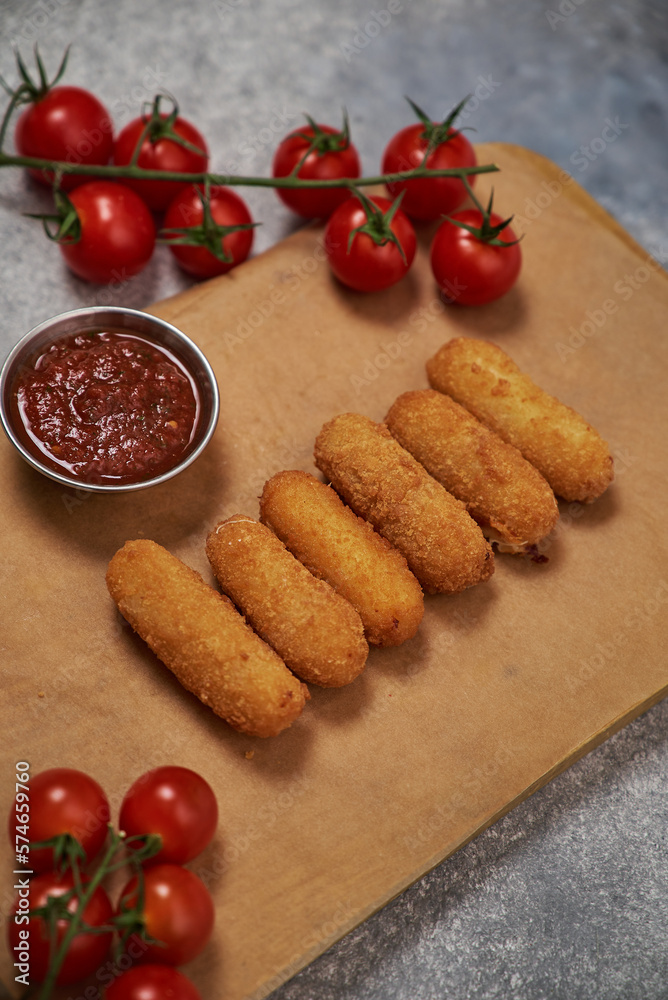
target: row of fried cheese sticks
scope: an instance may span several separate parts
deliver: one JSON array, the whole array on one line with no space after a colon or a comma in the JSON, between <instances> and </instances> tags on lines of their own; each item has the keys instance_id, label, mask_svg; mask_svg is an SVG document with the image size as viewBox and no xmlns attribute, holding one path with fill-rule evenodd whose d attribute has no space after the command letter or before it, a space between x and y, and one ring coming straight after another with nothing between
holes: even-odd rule
<instances>
[{"instance_id":1,"label":"row of fried cheese sticks","mask_svg":"<svg viewBox=\"0 0 668 1000\"><path fill-rule=\"evenodd\" d=\"M488 579L494 571L494 552L482 531L509 551L523 551L552 532L559 515L555 494L569 501L592 502L613 479L612 457L598 433L576 412L536 386L501 349L485 341L459 337L446 343L426 365L431 389L405 393L396 400L382 425L354 412L339 415L323 427L315 444L315 463L332 486L303 471L282 471L266 482L260 502L260 522L240 513L219 523L208 536L205 550L224 595L209 587L200 576L157 543L144 539L126 542L108 564L107 586L122 615L185 686L237 730L260 737L276 735L298 718L310 694L304 681L331 688L348 684L360 674L368 656L368 645L397 645L414 636L424 613L423 593L454 593Z\"/></svg>"}]
</instances>

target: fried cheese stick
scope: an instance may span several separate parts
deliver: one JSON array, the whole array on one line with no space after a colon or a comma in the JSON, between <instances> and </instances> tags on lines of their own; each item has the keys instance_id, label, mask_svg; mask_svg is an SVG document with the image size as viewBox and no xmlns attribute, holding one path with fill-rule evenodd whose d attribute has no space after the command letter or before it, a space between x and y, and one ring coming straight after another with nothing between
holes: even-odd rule
<instances>
[{"instance_id":1,"label":"fried cheese stick","mask_svg":"<svg viewBox=\"0 0 668 1000\"><path fill-rule=\"evenodd\" d=\"M290 670L302 679L326 687L338 687L348 684L362 672L368 655L368 649L360 616L346 599L336 593L327 582L318 579L289 552L283 543L268 527L244 515L236 515L219 523L210 533L206 542L207 556L223 591L236 605L259 635L278 653Z\"/></svg>"},{"instance_id":2,"label":"fried cheese stick","mask_svg":"<svg viewBox=\"0 0 668 1000\"><path fill-rule=\"evenodd\" d=\"M448 394L506 441L514 446L538 469L557 495L568 501L591 502L603 493L613 479L613 461L607 445L593 428L575 411L535 385L501 349L489 342L467 338L455 338L444 345L426 364L431 387Z\"/></svg>"},{"instance_id":3,"label":"fried cheese stick","mask_svg":"<svg viewBox=\"0 0 668 1000\"><path fill-rule=\"evenodd\" d=\"M548 483L517 449L502 440L451 398L435 390L419 390L403 393L394 403L386 416L386 424L396 440L420 462L433 477L464 504L486 534L490 529L494 537L512 546L534 545L553 529L559 516L557 503Z\"/></svg>"},{"instance_id":4,"label":"fried cheese stick","mask_svg":"<svg viewBox=\"0 0 668 1000\"><path fill-rule=\"evenodd\" d=\"M322 427L315 444L315 462L352 509L367 520L405 556L410 568L428 593L454 593L488 579L494 568L493 554L480 529L467 512L463 503L452 496L393 438L386 427L358 414L346 413L336 417Z\"/></svg>"},{"instance_id":5,"label":"fried cheese stick","mask_svg":"<svg viewBox=\"0 0 668 1000\"><path fill-rule=\"evenodd\" d=\"M337 593L349 601L361 617L368 642L380 646L398 645L415 635L424 613L423 593L418 582L409 569L404 557L366 522L346 507L336 492L313 476L303 471L283 471L272 477L265 485L260 502L261 518L282 540L290 551L316 576L327 581Z\"/></svg>"},{"instance_id":6,"label":"fried cheese stick","mask_svg":"<svg viewBox=\"0 0 668 1000\"><path fill-rule=\"evenodd\" d=\"M153 541L142 539L128 542L111 558L106 577L108 589L120 612L184 686L236 729L251 735L265 737L277 735L299 716L308 697L308 688L292 675L278 655L252 631L230 601L207 585L200 575Z\"/></svg>"}]
</instances>

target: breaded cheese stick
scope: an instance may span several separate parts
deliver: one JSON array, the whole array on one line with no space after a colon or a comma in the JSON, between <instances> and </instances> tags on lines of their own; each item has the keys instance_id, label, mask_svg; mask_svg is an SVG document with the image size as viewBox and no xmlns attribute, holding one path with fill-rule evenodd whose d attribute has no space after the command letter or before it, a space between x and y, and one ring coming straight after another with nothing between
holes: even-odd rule
<instances>
[{"instance_id":1,"label":"breaded cheese stick","mask_svg":"<svg viewBox=\"0 0 668 1000\"><path fill-rule=\"evenodd\" d=\"M426 364L431 387L451 396L506 441L516 447L542 474L557 495L567 500L590 502L602 494L613 479L613 461L607 445L593 428L575 411L535 385L501 349L489 342L467 338L455 338L444 345Z\"/></svg>"},{"instance_id":2,"label":"breaded cheese stick","mask_svg":"<svg viewBox=\"0 0 668 1000\"><path fill-rule=\"evenodd\" d=\"M368 642L380 646L398 645L415 635L424 613L423 593L417 580L410 570L403 555L344 504L336 492L313 476L303 471L283 471L272 477L265 485L260 502L261 518L282 540L290 551L316 576L325 580L356 609L362 620Z\"/></svg>"},{"instance_id":3,"label":"breaded cheese stick","mask_svg":"<svg viewBox=\"0 0 668 1000\"><path fill-rule=\"evenodd\" d=\"M448 396L430 389L406 392L395 401L387 414L386 423L393 436L408 451L453 495L463 501L472 516L491 537L517 547L535 544L553 529L559 516L557 503L548 483L517 449L504 441Z\"/></svg>"},{"instance_id":4,"label":"breaded cheese stick","mask_svg":"<svg viewBox=\"0 0 668 1000\"><path fill-rule=\"evenodd\" d=\"M199 575L154 541L143 539L128 542L111 558L106 578L110 594L125 618L185 687L237 730L264 738L278 734L299 716L308 697L308 688L292 675L278 655L252 631L230 601L209 587Z\"/></svg>"},{"instance_id":5,"label":"breaded cheese stick","mask_svg":"<svg viewBox=\"0 0 668 1000\"><path fill-rule=\"evenodd\" d=\"M336 417L322 427L315 444L315 462L352 509L367 520L404 554L410 568L428 593L454 593L487 579L493 573L494 563L492 550L461 501L454 498L393 438L385 426L359 414L347 413Z\"/></svg>"},{"instance_id":6,"label":"breaded cheese stick","mask_svg":"<svg viewBox=\"0 0 668 1000\"><path fill-rule=\"evenodd\" d=\"M326 687L340 687L353 681L362 671L369 653L360 616L346 599L336 593L327 582L318 579L289 552L283 543L268 527L244 515L236 515L219 523L209 534L206 543L207 556L223 591L236 605L259 635L273 647L289 668L302 679Z\"/></svg>"}]
</instances>

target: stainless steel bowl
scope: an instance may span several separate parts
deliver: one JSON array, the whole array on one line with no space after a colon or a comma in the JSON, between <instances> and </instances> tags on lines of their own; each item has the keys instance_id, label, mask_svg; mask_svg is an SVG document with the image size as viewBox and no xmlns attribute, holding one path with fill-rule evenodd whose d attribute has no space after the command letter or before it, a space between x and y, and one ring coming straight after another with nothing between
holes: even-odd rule
<instances>
[{"instance_id":1,"label":"stainless steel bowl","mask_svg":"<svg viewBox=\"0 0 668 1000\"><path fill-rule=\"evenodd\" d=\"M27 463L46 476L62 485L103 493L119 493L139 490L160 484L176 476L196 460L208 443L215 429L219 413L219 391L212 368L203 353L189 338L173 325L142 311L120 307L89 307L73 310L56 316L42 323L24 336L9 354L0 373L0 418L7 436ZM23 443L14 422L10 405L12 388L19 370L36 353L60 338L103 327L128 330L141 335L172 352L184 363L198 386L201 408L197 431L184 456L176 466L157 476L138 482L119 484L87 482L44 465Z\"/></svg>"}]
</instances>

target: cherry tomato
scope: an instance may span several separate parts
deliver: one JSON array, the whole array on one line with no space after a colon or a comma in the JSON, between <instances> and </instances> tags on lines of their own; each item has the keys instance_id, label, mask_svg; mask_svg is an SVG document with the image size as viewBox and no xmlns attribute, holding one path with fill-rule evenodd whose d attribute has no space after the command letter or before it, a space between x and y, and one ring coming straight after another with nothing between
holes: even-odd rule
<instances>
[{"instance_id":1,"label":"cherry tomato","mask_svg":"<svg viewBox=\"0 0 668 1000\"><path fill-rule=\"evenodd\" d=\"M15 143L19 155L66 161L73 164L107 165L112 152L113 142L111 118L102 104L94 95L83 89L71 86L57 86L48 91L45 96L28 106L18 119L15 132ZM64 175L60 186L68 191L89 179L84 176ZM41 183L51 185L53 178L51 173L30 168L29 173Z\"/></svg>"},{"instance_id":2,"label":"cherry tomato","mask_svg":"<svg viewBox=\"0 0 668 1000\"><path fill-rule=\"evenodd\" d=\"M28 908L32 910L45 905L49 896L54 897L62 896L74 887L71 873L60 874L49 872L37 876L30 881L27 901L18 896L13 912L19 914L20 924L14 919L10 920L8 929L9 945L14 961L21 961L21 950L27 946L29 968L31 981L42 982L49 971L50 947L48 927L43 918L33 916L23 922L23 916ZM112 931L108 933L79 933L73 938L56 980L57 984L70 984L85 978L100 967L107 955L112 941ZM99 927L108 924L113 914L113 908L105 891L98 886L85 909L83 916L85 924L91 927ZM56 947L61 943L69 923L65 918L57 920ZM73 913L77 907L77 899L74 895L66 908Z\"/></svg>"},{"instance_id":3,"label":"cherry tomato","mask_svg":"<svg viewBox=\"0 0 668 1000\"><path fill-rule=\"evenodd\" d=\"M175 968L163 965L151 964L134 968L115 979L105 992L105 1000L201 1000L201 995L190 980Z\"/></svg>"},{"instance_id":4,"label":"cherry tomato","mask_svg":"<svg viewBox=\"0 0 668 1000\"><path fill-rule=\"evenodd\" d=\"M355 178L360 176L360 163L357 151L347 137L347 125L342 132L329 126L311 122L308 126L292 131L279 145L273 161L273 177L284 177L290 175L299 162L303 161L296 174L300 179L323 180L345 178ZM282 201L297 214L307 218L328 218L337 206L350 197L349 188L333 188L316 190L277 188L277 192ZM318 144L308 152L314 142Z\"/></svg>"},{"instance_id":5,"label":"cherry tomato","mask_svg":"<svg viewBox=\"0 0 668 1000\"><path fill-rule=\"evenodd\" d=\"M420 220L433 220L444 214L449 214L462 204L468 194L460 179L444 177L399 181L386 185L391 194L396 197L401 191L405 191L401 209L412 218ZM391 173L408 170L422 165L429 141L423 123L416 123L401 130L391 139L384 153L382 164L382 173ZM473 146L462 133L450 127L447 140L437 145L426 159L426 166L433 169L444 169L475 166L477 161ZM472 186L474 178L474 174L468 178Z\"/></svg>"},{"instance_id":6,"label":"cherry tomato","mask_svg":"<svg viewBox=\"0 0 668 1000\"><path fill-rule=\"evenodd\" d=\"M51 839L63 833L71 833L80 843L89 862L98 852L106 840L110 813L108 801L102 789L95 780L79 770L67 768L53 768L31 776L28 787L29 802L20 801L23 796L19 793L9 816L9 834L11 843L15 844L18 827L27 827L25 833L33 843ZM52 848L30 849L28 867L37 873L49 871L55 866Z\"/></svg>"},{"instance_id":7,"label":"cherry tomato","mask_svg":"<svg viewBox=\"0 0 668 1000\"><path fill-rule=\"evenodd\" d=\"M159 138L154 142L147 136L142 143L137 165L146 169L187 173L205 173L208 166L208 150L205 140L197 128L185 119L177 116L171 125L175 133L202 152L198 153L169 138ZM153 211L164 211L179 191L185 186L183 182L170 181L137 180L125 177L124 182L138 194ZM130 164L137 145L149 119L144 115L127 124L117 137L113 152L114 163L120 165ZM170 116L161 113L160 118L165 122Z\"/></svg>"},{"instance_id":8,"label":"cherry tomato","mask_svg":"<svg viewBox=\"0 0 668 1000\"><path fill-rule=\"evenodd\" d=\"M518 243L508 246L501 246L481 240L476 236L446 220L438 229L431 246L431 265L436 280L445 297L451 301L463 305L481 305L495 300L506 292L514 285L521 268L521 251ZM478 228L483 224L483 214L477 209L467 209L455 214L452 218ZM499 240L510 244L516 237L511 227L507 226L499 231ZM490 226L499 226L503 221L501 216L491 212L489 220Z\"/></svg>"},{"instance_id":9,"label":"cherry tomato","mask_svg":"<svg viewBox=\"0 0 668 1000\"><path fill-rule=\"evenodd\" d=\"M188 273L198 278L207 278L225 273L247 258L253 242L253 229L249 228L224 235L218 234L217 243L231 259L227 261L220 260L205 246L181 245L170 245L170 249L180 266ZM170 203L164 219L163 232L164 236L181 235L169 231L189 227L200 227L204 220L204 208L199 192L204 188L194 185L182 189ZM209 201L213 233L217 226L233 226L252 223L251 215L243 200L233 191L223 186L210 186Z\"/></svg>"},{"instance_id":10,"label":"cherry tomato","mask_svg":"<svg viewBox=\"0 0 668 1000\"><path fill-rule=\"evenodd\" d=\"M143 919L147 935L163 944L147 945L142 954L141 962L155 962L170 965L180 965L190 961L200 953L210 938L214 922L214 908L210 894L200 879L188 869L172 864L159 864L146 870L144 874L144 900ZM133 908L137 902L137 876L131 879L122 892L120 904L121 909Z\"/></svg>"},{"instance_id":11,"label":"cherry tomato","mask_svg":"<svg viewBox=\"0 0 668 1000\"><path fill-rule=\"evenodd\" d=\"M183 864L199 855L210 842L216 830L218 815L217 799L208 783L194 771L180 766L163 766L150 771L138 779L128 791L121 805L119 827L129 836L145 834L159 834L162 839L162 847L159 853L150 859L150 863L163 862Z\"/></svg>"},{"instance_id":12,"label":"cherry tomato","mask_svg":"<svg viewBox=\"0 0 668 1000\"><path fill-rule=\"evenodd\" d=\"M367 213L361 201L354 195L338 207L331 217L326 228L325 245L331 269L339 280L354 290L368 292L382 290L397 282L407 273L416 251L416 238L412 223L399 208L391 221L390 227L401 245L404 257L396 244L388 241L379 246L366 232L355 233L349 248L350 233L367 222ZM372 197L371 201L385 214L392 206L392 201L381 197Z\"/></svg>"},{"instance_id":13,"label":"cherry tomato","mask_svg":"<svg viewBox=\"0 0 668 1000\"><path fill-rule=\"evenodd\" d=\"M121 282L139 273L149 263L155 244L155 226L150 212L140 197L126 186L110 181L92 181L72 191L70 199L76 210L81 224L81 239L77 242L59 242L60 250L69 268L82 279L98 283Z\"/></svg>"}]
</instances>

